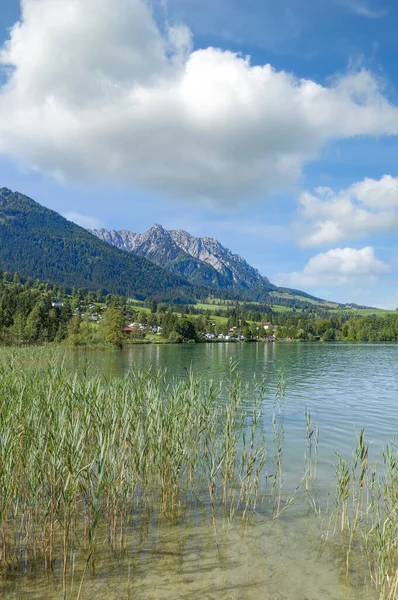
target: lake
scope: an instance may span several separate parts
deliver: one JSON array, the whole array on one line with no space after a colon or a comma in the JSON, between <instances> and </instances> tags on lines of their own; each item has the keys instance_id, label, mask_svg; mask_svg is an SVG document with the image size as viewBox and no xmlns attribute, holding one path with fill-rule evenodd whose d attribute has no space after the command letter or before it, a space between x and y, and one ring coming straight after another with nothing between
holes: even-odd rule
<instances>
[{"instance_id":1,"label":"lake","mask_svg":"<svg viewBox=\"0 0 398 600\"><path fill-rule=\"evenodd\" d=\"M299 497L283 513L279 521L273 523L259 507L260 518L243 531L238 522L220 527L217 547L209 523L202 523L196 514L182 523L149 521L142 531L132 532L125 558L117 560L105 552L98 561L96 574L84 574L84 585L80 588L84 566L77 564L75 579L71 584L69 598L136 598L160 600L182 599L275 600L372 599L378 597L377 592L364 583L366 574L362 565L352 569L350 583L345 578L341 555L335 545L322 543L329 525L321 527ZM306 444L306 407L319 430L319 453L317 476L320 495L325 503L335 467L336 451L350 458L356 443L356 433L365 426L365 437L370 446L370 461L380 461L383 446L396 436L398 421L398 345L269 343L265 344L207 344L132 346L122 351L74 352L67 360L68 367L78 370L83 368L87 359L106 377L126 375L133 366L166 368L171 377L186 378L188 368L216 381L228 378L231 359L235 360L244 381L265 378L268 387L263 402L273 405L278 382L282 374L286 384L284 403L284 484L288 492L298 486L302 477ZM4 586L4 595L11 600L26 598L62 598L60 580L37 575L33 577L22 576ZM266 419L263 424L267 438L272 438L272 424Z\"/></svg>"},{"instance_id":2,"label":"lake","mask_svg":"<svg viewBox=\"0 0 398 600\"><path fill-rule=\"evenodd\" d=\"M191 367L203 376L217 380L228 378L230 359L238 361L238 368L244 380L251 381L255 375L259 378L265 377L269 384L269 392L264 401L272 402L280 373L286 382L285 402L286 450L293 447L293 455L297 457L297 445L304 443L305 421L305 409L309 408L313 421L319 426L321 459L326 467L334 462L336 451L350 454L356 440L355 429L365 428L367 440L372 442L371 447L372 455L376 458L387 441L394 439L398 431L398 345L393 344L293 343L225 343L211 344L161 345L134 345L120 352L76 352L74 359L74 367L81 366L87 357L104 375L125 375L134 364L140 367L154 366L167 369L171 376L186 377L186 369ZM295 471L294 463L290 470Z\"/></svg>"}]
</instances>

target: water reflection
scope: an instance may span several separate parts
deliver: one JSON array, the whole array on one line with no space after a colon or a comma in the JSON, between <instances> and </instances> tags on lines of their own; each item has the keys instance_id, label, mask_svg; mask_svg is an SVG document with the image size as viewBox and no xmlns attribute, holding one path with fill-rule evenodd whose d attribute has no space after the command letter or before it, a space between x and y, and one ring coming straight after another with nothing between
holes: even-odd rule
<instances>
[{"instance_id":1,"label":"water reflection","mask_svg":"<svg viewBox=\"0 0 398 600\"><path fill-rule=\"evenodd\" d=\"M377 460L387 441L395 438L398 425L398 345L366 344L251 344L221 343L217 344L158 345L136 345L121 351L78 352L74 354L73 368L79 368L88 357L105 376L124 375L133 366L166 368L172 377L186 377L186 369L192 367L197 372L208 378L222 380L228 377L230 358L238 360L240 371L244 380L265 377L268 383L268 393L264 402L272 402L278 379L279 373L283 373L286 383L285 422L286 456L289 460L285 463L288 473L301 472L304 449L305 415L306 406L310 410L313 421L320 427L320 477L326 480L332 475L336 449L350 457L355 441L355 429L366 428L366 439L372 442L370 460Z\"/></svg>"}]
</instances>

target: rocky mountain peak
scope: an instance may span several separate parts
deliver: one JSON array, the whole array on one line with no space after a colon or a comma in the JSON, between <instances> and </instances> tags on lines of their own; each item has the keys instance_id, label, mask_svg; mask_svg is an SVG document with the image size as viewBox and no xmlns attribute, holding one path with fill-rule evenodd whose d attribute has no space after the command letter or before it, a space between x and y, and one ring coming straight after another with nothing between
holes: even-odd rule
<instances>
[{"instance_id":1,"label":"rocky mountain peak","mask_svg":"<svg viewBox=\"0 0 398 600\"><path fill-rule=\"evenodd\" d=\"M123 249L137 253L163 266L175 268L177 263L184 263L185 267L190 273L192 277L197 277L199 272L203 278L204 269L200 269L200 264L205 265L215 270L222 279L223 284L235 285L245 289L256 289L265 285L269 286L269 280L261 275L257 270L251 266L241 257L233 253L222 245L217 239L210 237L196 237L183 230L166 230L159 224L154 224L147 232L140 234L133 233L125 230L108 232L104 230L92 231L98 237ZM220 278L215 274L214 280L219 282ZM205 276L209 277L208 269Z\"/></svg>"},{"instance_id":2,"label":"rocky mountain peak","mask_svg":"<svg viewBox=\"0 0 398 600\"><path fill-rule=\"evenodd\" d=\"M148 231L147 233L152 233L156 232L163 233L165 232L165 230L162 226L162 225L155 223Z\"/></svg>"}]
</instances>

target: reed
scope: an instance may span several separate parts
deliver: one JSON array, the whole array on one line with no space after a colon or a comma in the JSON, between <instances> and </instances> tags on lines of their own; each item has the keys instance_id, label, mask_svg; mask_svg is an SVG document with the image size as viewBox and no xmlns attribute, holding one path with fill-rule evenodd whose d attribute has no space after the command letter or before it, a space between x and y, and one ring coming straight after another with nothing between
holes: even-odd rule
<instances>
[{"instance_id":1,"label":"reed","mask_svg":"<svg viewBox=\"0 0 398 600\"><path fill-rule=\"evenodd\" d=\"M319 428L313 423L310 412L307 407L305 411L306 435L305 468L304 471L303 483L307 501L317 511L316 492L317 464L318 460Z\"/></svg>"},{"instance_id":2,"label":"reed","mask_svg":"<svg viewBox=\"0 0 398 600\"><path fill-rule=\"evenodd\" d=\"M61 355L49 357L39 351L32 350L4 356L0 369L0 566L3 574L35 564L49 571L56 565L61 567L64 598L68 593L68 582L77 555L84 556L88 567L95 571L98 537L98 531L106 532L106 542L111 552L120 556L124 553L127 531L149 516L168 519L184 518L187 507L197 504L211 521L217 538L217 517L220 511L230 517L238 513L244 523L255 509L258 489L266 457L265 440L257 437L261 416L263 389L254 382L252 386L243 386L235 366L231 365L229 380L220 384L198 378L190 371L183 380L172 380L162 371L133 369L126 377L107 379L91 371L88 365L76 375L65 367ZM248 411L242 407L254 394L257 398L254 408Z\"/></svg>"},{"instance_id":3,"label":"reed","mask_svg":"<svg viewBox=\"0 0 398 600\"><path fill-rule=\"evenodd\" d=\"M369 445L365 441L365 432L363 429L357 436L357 442L351 461L338 456L335 470L336 480L335 495L336 507L329 520L335 520L336 526L334 530L335 541L340 545L344 559L344 573L348 579L354 574L358 566L366 564L372 582L378 590L380 599L394 600L398 598L398 453L396 446L389 443L383 452L384 465L369 465Z\"/></svg>"},{"instance_id":4,"label":"reed","mask_svg":"<svg viewBox=\"0 0 398 600\"><path fill-rule=\"evenodd\" d=\"M274 410L271 416L273 436L274 454L274 471L272 475L273 481L272 491L274 500L274 520L280 516L282 510L281 503L283 483L283 461L284 439L285 434L284 429L284 409L286 384L282 373L279 373L278 382L274 402ZM291 503L290 500L287 505Z\"/></svg>"},{"instance_id":5,"label":"reed","mask_svg":"<svg viewBox=\"0 0 398 600\"><path fill-rule=\"evenodd\" d=\"M249 385L243 383L236 363L231 363L228 377L219 383L198 377L190 369L182 379L171 379L166 372L152 369L133 369L124 377L108 379L93 371L88 363L76 373L66 367L63 352L44 349L22 349L17 352L0 351L0 572L5 579L13 572L38 568L58 575L65 598L80 596L87 570L96 571L100 544L116 557L124 557L133 530L138 540L144 540L149 521L164 520L183 522L191 513L200 514L210 525L217 545L220 524L238 518L246 528L262 500L270 502L270 515L276 520L295 499L297 491L302 488L303 499L319 518L321 534L325 524L335 523L327 537L340 550L343 573L349 578L356 575L358 564L365 565L368 577L384 600L398 599L398 450L394 444L387 445L378 468L369 463L369 447L363 429L357 436L352 458L336 454L335 477L328 494L335 499L332 511L317 486L317 469L319 432L309 412L305 412L305 433L306 447L302 474L297 474L298 486L289 497L284 489L284 425L285 381L280 377L274 402L267 403L266 382L253 380ZM76 564L85 565L82 572L74 570Z\"/></svg>"}]
</instances>

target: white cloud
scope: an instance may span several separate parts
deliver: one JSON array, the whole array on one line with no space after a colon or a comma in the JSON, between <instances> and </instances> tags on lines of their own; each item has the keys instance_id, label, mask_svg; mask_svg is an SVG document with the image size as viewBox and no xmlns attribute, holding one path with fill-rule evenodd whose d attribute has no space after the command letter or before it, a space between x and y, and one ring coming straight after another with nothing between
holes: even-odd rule
<instances>
[{"instance_id":1,"label":"white cloud","mask_svg":"<svg viewBox=\"0 0 398 600\"><path fill-rule=\"evenodd\" d=\"M336 192L327 187L314 189L314 193L306 192L302 193L299 200L300 207L301 221L295 224L295 230L303 246L313 246L332 243L353 238L363 238L374 233L398 230L398 179L386 174L380 180L376 180L367 178L360 182L355 183L348 188Z\"/></svg>"},{"instance_id":2,"label":"white cloud","mask_svg":"<svg viewBox=\"0 0 398 600\"><path fill-rule=\"evenodd\" d=\"M185 200L205 199L227 205L252 196L261 197L277 189L286 189L298 182L303 166L315 157L324 143L334 139L363 135L398 134L398 109L387 101L376 78L365 70L338 78L328 87L273 69L271 65L252 66L249 58L214 48L192 51L190 33L185 26L158 28L146 3L140 0L22 0L22 19L12 30L10 39L0 54L0 62L9 70L8 82L0 91L0 152L13 157L23 165L63 180L120 182L148 187Z\"/></svg>"},{"instance_id":3,"label":"white cloud","mask_svg":"<svg viewBox=\"0 0 398 600\"><path fill-rule=\"evenodd\" d=\"M370 19L379 19L385 17L387 14L387 10L382 8L373 9L369 4L369 3L363 0L344 0L344 5L352 12L357 15Z\"/></svg>"},{"instance_id":4,"label":"white cloud","mask_svg":"<svg viewBox=\"0 0 398 600\"><path fill-rule=\"evenodd\" d=\"M66 212L63 216L67 219L86 229L99 229L102 225L100 220L95 217L87 215L82 214L77 212Z\"/></svg>"},{"instance_id":5,"label":"white cloud","mask_svg":"<svg viewBox=\"0 0 398 600\"><path fill-rule=\"evenodd\" d=\"M379 180L377 180L366 178L361 182L356 183L352 185L349 191L358 201L371 208L378 209L383 209L398 208L398 178L395 178L389 175L385 175Z\"/></svg>"},{"instance_id":6,"label":"white cloud","mask_svg":"<svg viewBox=\"0 0 398 600\"><path fill-rule=\"evenodd\" d=\"M359 250L347 247L331 249L327 252L318 254L312 257L305 266L302 272L278 273L274 278L275 284L298 288L305 286L334 286L363 283L363 282L374 283L379 276L389 272L389 267L377 258L373 247L365 247Z\"/></svg>"}]
</instances>

